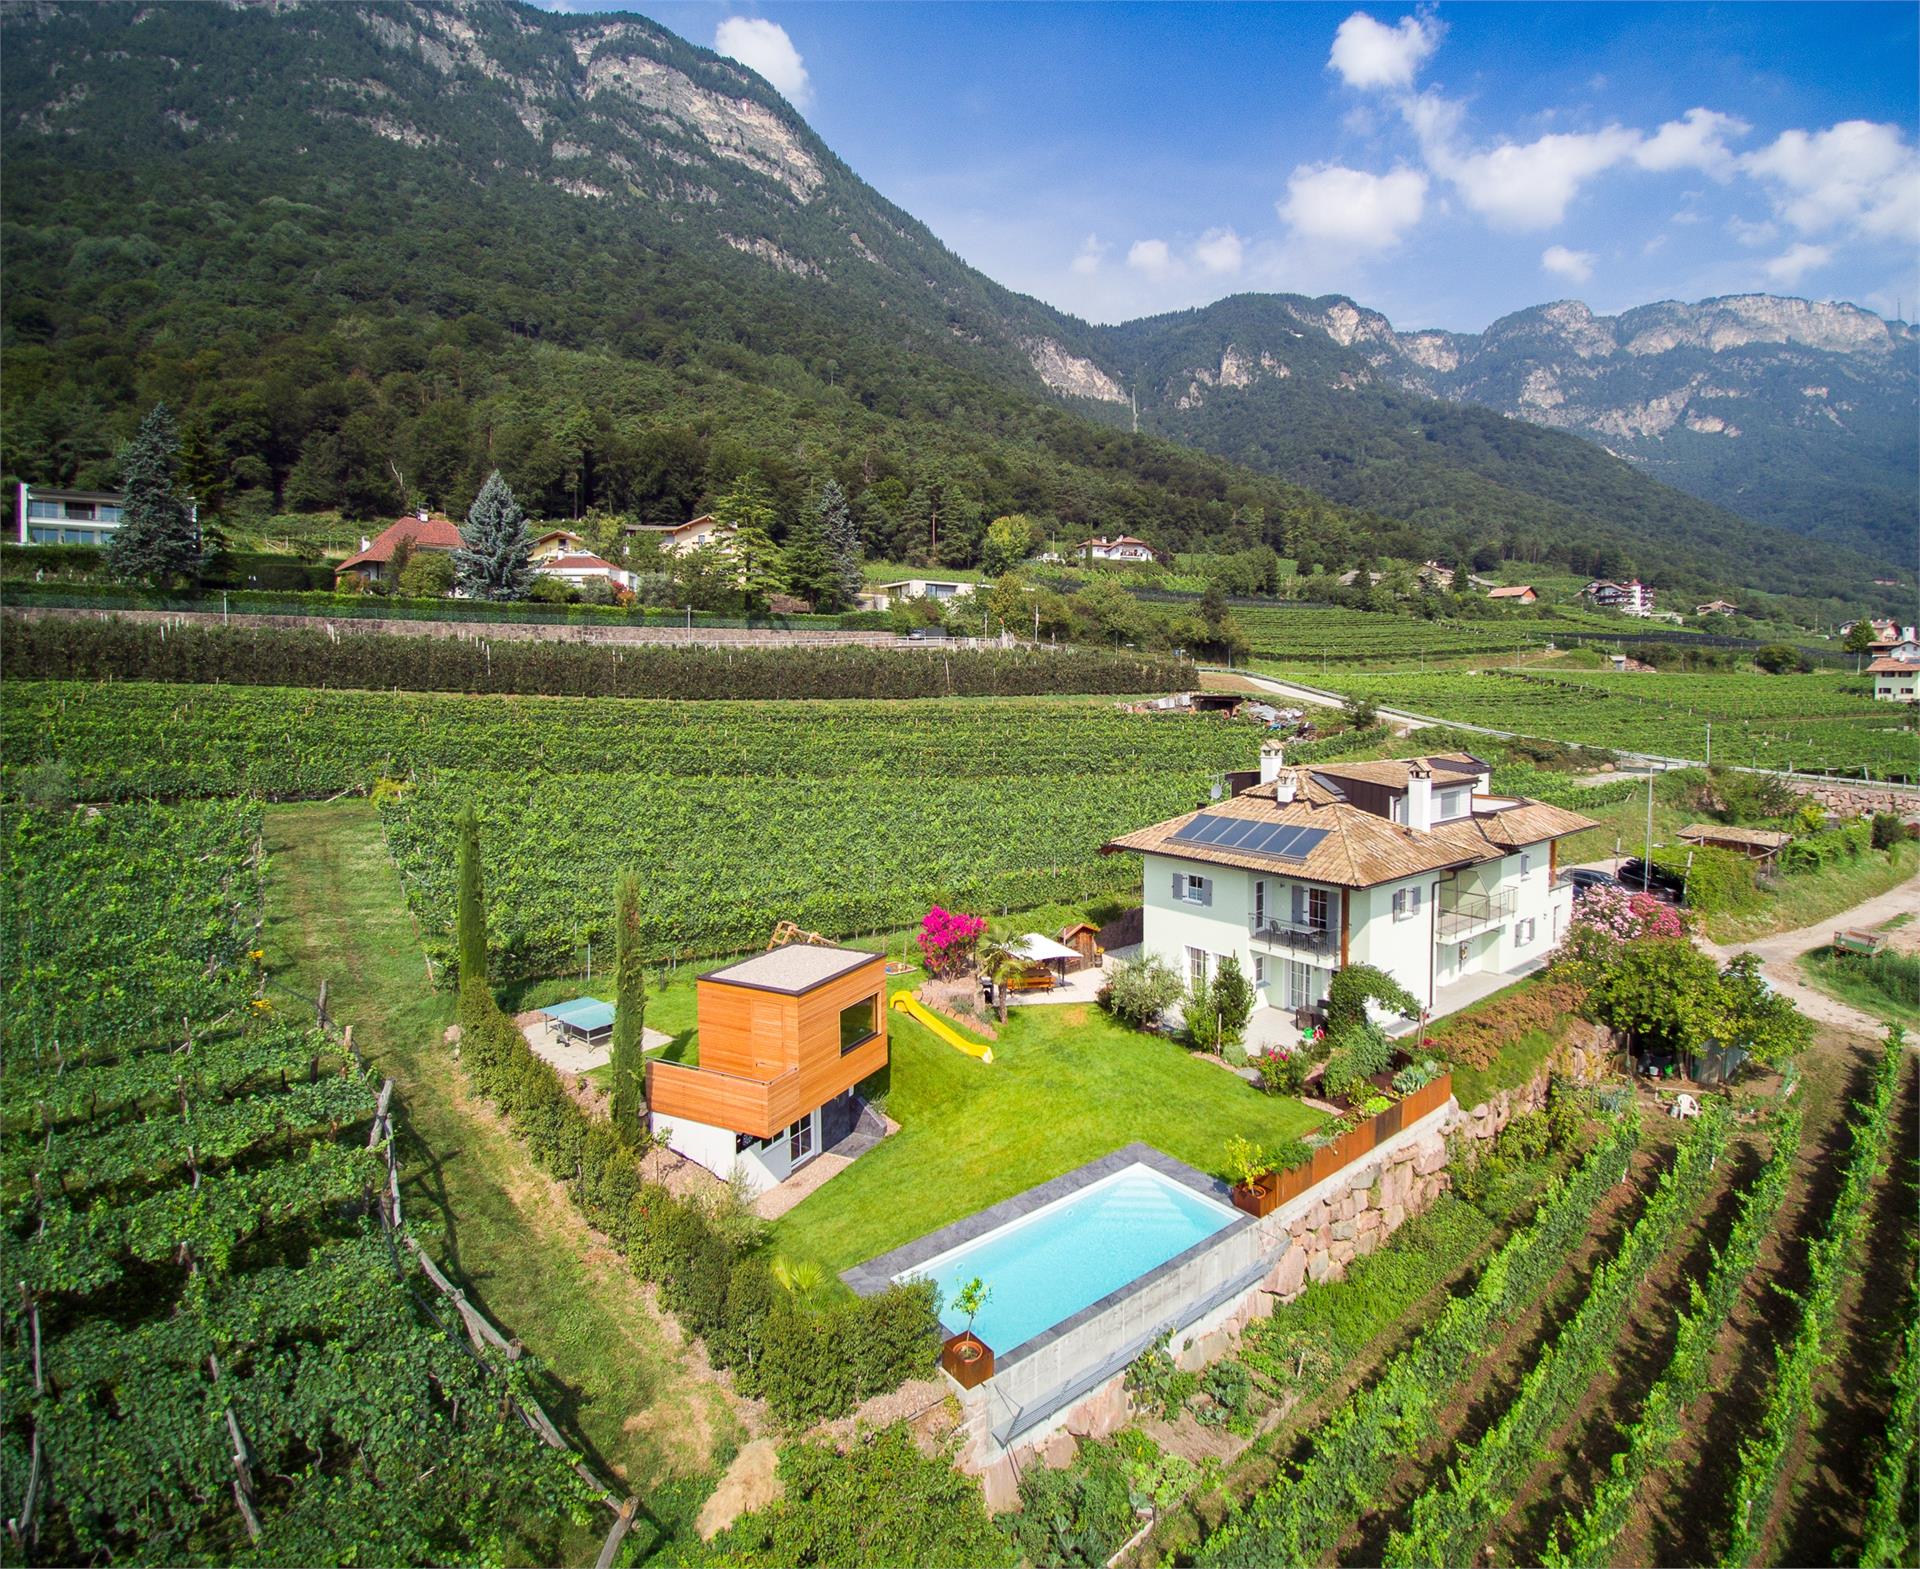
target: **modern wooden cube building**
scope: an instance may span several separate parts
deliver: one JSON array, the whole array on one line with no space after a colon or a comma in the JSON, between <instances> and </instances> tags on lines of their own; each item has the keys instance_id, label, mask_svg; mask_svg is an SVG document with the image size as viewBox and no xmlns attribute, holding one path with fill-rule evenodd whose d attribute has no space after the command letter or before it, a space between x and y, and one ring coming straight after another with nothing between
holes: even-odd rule
<instances>
[{"instance_id":1,"label":"modern wooden cube building","mask_svg":"<svg viewBox=\"0 0 1920 1569\"><path fill-rule=\"evenodd\" d=\"M884 957L864 951L796 943L717 969L697 979L698 1066L656 1060L648 1065L649 1122L671 1148L726 1179L738 1168L756 1193L778 1183L851 1130L860 1110L853 1088L888 1062Z\"/></svg>"}]
</instances>

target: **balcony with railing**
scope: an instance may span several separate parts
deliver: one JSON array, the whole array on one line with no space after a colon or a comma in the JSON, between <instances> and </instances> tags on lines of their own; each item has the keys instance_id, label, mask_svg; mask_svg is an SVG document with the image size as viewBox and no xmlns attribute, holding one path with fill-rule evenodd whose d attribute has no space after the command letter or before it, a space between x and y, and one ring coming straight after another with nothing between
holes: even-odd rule
<instances>
[{"instance_id":1,"label":"balcony with railing","mask_svg":"<svg viewBox=\"0 0 1920 1569\"><path fill-rule=\"evenodd\" d=\"M1516 907L1515 891L1509 889L1494 891L1443 891L1436 912L1435 941L1458 941L1497 927L1512 918Z\"/></svg>"},{"instance_id":2,"label":"balcony with railing","mask_svg":"<svg viewBox=\"0 0 1920 1569\"><path fill-rule=\"evenodd\" d=\"M1252 941L1298 953L1322 956L1331 954L1337 945L1337 934L1325 927L1300 926L1273 918L1255 915L1249 918L1248 924Z\"/></svg>"}]
</instances>

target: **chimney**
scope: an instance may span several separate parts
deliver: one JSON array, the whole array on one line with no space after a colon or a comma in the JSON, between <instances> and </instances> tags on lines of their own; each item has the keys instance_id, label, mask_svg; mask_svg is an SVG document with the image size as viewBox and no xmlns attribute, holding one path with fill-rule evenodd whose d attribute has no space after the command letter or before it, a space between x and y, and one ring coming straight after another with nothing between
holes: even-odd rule
<instances>
[{"instance_id":1,"label":"chimney","mask_svg":"<svg viewBox=\"0 0 1920 1569\"><path fill-rule=\"evenodd\" d=\"M1284 770L1284 748L1282 743L1276 740L1270 740L1262 744L1259 755L1260 773L1260 781L1263 785L1273 783Z\"/></svg>"},{"instance_id":2,"label":"chimney","mask_svg":"<svg viewBox=\"0 0 1920 1569\"><path fill-rule=\"evenodd\" d=\"M1298 792L1298 776L1296 770L1282 767L1278 770L1273 781L1275 789L1275 800L1281 807L1294 801Z\"/></svg>"},{"instance_id":3,"label":"chimney","mask_svg":"<svg viewBox=\"0 0 1920 1569\"><path fill-rule=\"evenodd\" d=\"M423 507L418 510L416 515L419 522L424 523L430 521L430 514L429 509Z\"/></svg>"},{"instance_id":4,"label":"chimney","mask_svg":"<svg viewBox=\"0 0 1920 1569\"><path fill-rule=\"evenodd\" d=\"M1407 791L1407 825L1416 832L1426 832L1431 829L1433 820L1432 786L1432 769L1423 759L1416 759L1410 764Z\"/></svg>"},{"instance_id":5,"label":"chimney","mask_svg":"<svg viewBox=\"0 0 1920 1569\"><path fill-rule=\"evenodd\" d=\"M361 536L360 549L363 552L371 548L371 539L367 536Z\"/></svg>"}]
</instances>

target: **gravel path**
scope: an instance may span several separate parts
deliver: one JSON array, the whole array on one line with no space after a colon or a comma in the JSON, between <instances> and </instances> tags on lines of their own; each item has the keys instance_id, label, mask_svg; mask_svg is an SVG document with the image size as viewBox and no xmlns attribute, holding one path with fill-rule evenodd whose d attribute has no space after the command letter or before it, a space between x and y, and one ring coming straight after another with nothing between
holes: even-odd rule
<instances>
[{"instance_id":1,"label":"gravel path","mask_svg":"<svg viewBox=\"0 0 1920 1569\"><path fill-rule=\"evenodd\" d=\"M1723 964L1736 955L1751 953L1760 957L1764 974L1777 990L1793 999L1805 1014L1817 1020L1878 1037L1885 1025L1870 1015L1810 987L1800 975L1796 962L1802 954L1831 942L1833 932L1842 928L1870 928L1903 913L1920 912L1920 875L1887 892L1808 927L1767 936L1748 942L1723 946L1703 941L1700 946Z\"/></svg>"}]
</instances>

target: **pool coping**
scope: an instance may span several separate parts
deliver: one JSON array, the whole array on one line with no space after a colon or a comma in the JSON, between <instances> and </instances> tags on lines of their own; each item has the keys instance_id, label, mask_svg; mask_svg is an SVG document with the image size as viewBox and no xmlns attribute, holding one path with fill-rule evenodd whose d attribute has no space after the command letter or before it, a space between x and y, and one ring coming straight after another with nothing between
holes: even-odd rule
<instances>
[{"instance_id":1,"label":"pool coping","mask_svg":"<svg viewBox=\"0 0 1920 1569\"><path fill-rule=\"evenodd\" d=\"M1229 1186L1143 1142L1135 1142L840 1273L840 1277L858 1296L872 1296L888 1288L898 1276L1134 1165L1143 1165L1196 1193L1234 1210L1229 1223L1176 1255L1018 1345L1005 1350L994 1347L996 1368L1004 1369L1104 1313L1120 1301L1256 1223L1254 1217L1232 1206Z\"/></svg>"}]
</instances>

